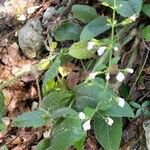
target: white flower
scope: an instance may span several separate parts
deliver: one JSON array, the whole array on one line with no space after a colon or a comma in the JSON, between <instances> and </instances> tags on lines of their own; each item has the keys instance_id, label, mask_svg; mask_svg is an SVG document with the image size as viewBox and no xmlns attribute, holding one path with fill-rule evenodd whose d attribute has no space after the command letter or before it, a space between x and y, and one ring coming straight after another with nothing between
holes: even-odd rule
<instances>
[{"instance_id":1,"label":"white flower","mask_svg":"<svg viewBox=\"0 0 150 150\"><path fill-rule=\"evenodd\" d=\"M128 18L131 20L134 21L138 18L138 14L134 14Z\"/></svg>"},{"instance_id":2,"label":"white flower","mask_svg":"<svg viewBox=\"0 0 150 150\"><path fill-rule=\"evenodd\" d=\"M132 74L134 71L132 68L127 68L126 71Z\"/></svg>"},{"instance_id":3,"label":"white flower","mask_svg":"<svg viewBox=\"0 0 150 150\"><path fill-rule=\"evenodd\" d=\"M105 79L106 77L107 82L110 78L110 75L111 74L107 73Z\"/></svg>"},{"instance_id":4,"label":"white flower","mask_svg":"<svg viewBox=\"0 0 150 150\"><path fill-rule=\"evenodd\" d=\"M97 49L98 56L102 56L104 52L107 48L106 46L102 46L100 47L99 47L98 51Z\"/></svg>"},{"instance_id":5,"label":"white flower","mask_svg":"<svg viewBox=\"0 0 150 150\"><path fill-rule=\"evenodd\" d=\"M116 77L116 81L117 80L120 82L122 82L125 78L124 74L121 72L119 72Z\"/></svg>"},{"instance_id":6,"label":"white flower","mask_svg":"<svg viewBox=\"0 0 150 150\"><path fill-rule=\"evenodd\" d=\"M84 131L90 130L91 129L90 120L87 120L87 121L83 123L83 127Z\"/></svg>"},{"instance_id":7,"label":"white flower","mask_svg":"<svg viewBox=\"0 0 150 150\"><path fill-rule=\"evenodd\" d=\"M50 136L50 134L51 130L47 131L46 130L43 134L44 139L45 138L49 138Z\"/></svg>"},{"instance_id":8,"label":"white flower","mask_svg":"<svg viewBox=\"0 0 150 150\"><path fill-rule=\"evenodd\" d=\"M93 48L95 44L94 42L88 42L87 49L89 50L93 49Z\"/></svg>"},{"instance_id":9,"label":"white flower","mask_svg":"<svg viewBox=\"0 0 150 150\"><path fill-rule=\"evenodd\" d=\"M118 51L120 49L118 47L114 47L114 51Z\"/></svg>"},{"instance_id":10,"label":"white flower","mask_svg":"<svg viewBox=\"0 0 150 150\"><path fill-rule=\"evenodd\" d=\"M125 100L122 98L118 98L118 106L123 107L124 107L125 103Z\"/></svg>"},{"instance_id":11,"label":"white flower","mask_svg":"<svg viewBox=\"0 0 150 150\"><path fill-rule=\"evenodd\" d=\"M108 117L106 119L105 117L105 121L109 126L113 126L112 125L114 122L112 118Z\"/></svg>"},{"instance_id":12,"label":"white flower","mask_svg":"<svg viewBox=\"0 0 150 150\"><path fill-rule=\"evenodd\" d=\"M82 120L86 119L85 118L85 114L82 112L79 113L79 118Z\"/></svg>"},{"instance_id":13,"label":"white flower","mask_svg":"<svg viewBox=\"0 0 150 150\"><path fill-rule=\"evenodd\" d=\"M95 79L95 78L98 73L96 72L91 72L88 77L90 79Z\"/></svg>"}]
</instances>

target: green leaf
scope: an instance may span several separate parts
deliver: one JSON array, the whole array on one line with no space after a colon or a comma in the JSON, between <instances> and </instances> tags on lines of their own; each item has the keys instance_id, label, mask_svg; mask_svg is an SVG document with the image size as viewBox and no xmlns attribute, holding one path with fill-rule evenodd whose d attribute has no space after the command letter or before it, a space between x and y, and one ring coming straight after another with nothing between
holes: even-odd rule
<instances>
[{"instance_id":1,"label":"green leaf","mask_svg":"<svg viewBox=\"0 0 150 150\"><path fill-rule=\"evenodd\" d=\"M85 131L83 131L82 127L82 123L80 119L78 118L80 117L69 118L71 117L66 117L61 123L55 126L52 132L51 145L51 147L47 150L59 150L61 147L61 150L67 150L69 146L73 145L83 137L85 136Z\"/></svg>"},{"instance_id":2,"label":"green leaf","mask_svg":"<svg viewBox=\"0 0 150 150\"><path fill-rule=\"evenodd\" d=\"M118 117L130 117L134 118L134 114L132 109L128 103L126 102L124 106L125 107L115 106L113 107L106 111L105 111L103 115L107 116Z\"/></svg>"},{"instance_id":3,"label":"green leaf","mask_svg":"<svg viewBox=\"0 0 150 150\"><path fill-rule=\"evenodd\" d=\"M84 146L86 135L84 136L76 142L74 144L74 148L77 150L84 150Z\"/></svg>"},{"instance_id":4,"label":"green leaf","mask_svg":"<svg viewBox=\"0 0 150 150\"><path fill-rule=\"evenodd\" d=\"M110 64L112 65L116 65L119 61L121 57L117 56L119 57L116 57L112 58Z\"/></svg>"},{"instance_id":5,"label":"green leaf","mask_svg":"<svg viewBox=\"0 0 150 150\"><path fill-rule=\"evenodd\" d=\"M26 112L19 116L13 120L13 126L16 127L42 127L42 126L47 124L49 120L49 116L42 110L35 110L37 111Z\"/></svg>"},{"instance_id":6,"label":"green leaf","mask_svg":"<svg viewBox=\"0 0 150 150\"><path fill-rule=\"evenodd\" d=\"M87 42L80 42L73 44L69 49L69 55L77 59L85 59L89 58L94 54L96 50L91 51L93 50L87 50Z\"/></svg>"},{"instance_id":7,"label":"green leaf","mask_svg":"<svg viewBox=\"0 0 150 150\"><path fill-rule=\"evenodd\" d=\"M44 94L48 91L49 91L49 82L53 82L52 81L56 76L58 73L58 68L59 68L61 63L60 56L58 56L50 68L48 69L44 75L43 83L42 88L42 90Z\"/></svg>"},{"instance_id":8,"label":"green leaf","mask_svg":"<svg viewBox=\"0 0 150 150\"><path fill-rule=\"evenodd\" d=\"M142 103L142 107L148 107L150 104L150 102L148 101L146 101Z\"/></svg>"},{"instance_id":9,"label":"green leaf","mask_svg":"<svg viewBox=\"0 0 150 150\"><path fill-rule=\"evenodd\" d=\"M38 144L37 143L36 150L45 150L50 147L50 139L45 139L41 140Z\"/></svg>"},{"instance_id":10,"label":"green leaf","mask_svg":"<svg viewBox=\"0 0 150 150\"><path fill-rule=\"evenodd\" d=\"M6 131L7 129L5 124L1 119L0 121L0 131Z\"/></svg>"},{"instance_id":11,"label":"green leaf","mask_svg":"<svg viewBox=\"0 0 150 150\"><path fill-rule=\"evenodd\" d=\"M77 24L68 22L64 22L66 23L63 23L57 27L55 31L54 36L57 41L73 40L75 41L79 40L81 29L81 27Z\"/></svg>"},{"instance_id":12,"label":"green leaf","mask_svg":"<svg viewBox=\"0 0 150 150\"><path fill-rule=\"evenodd\" d=\"M4 96L0 91L0 120L2 116L3 117L5 114L5 107L4 100Z\"/></svg>"},{"instance_id":13,"label":"green leaf","mask_svg":"<svg viewBox=\"0 0 150 150\"><path fill-rule=\"evenodd\" d=\"M142 112L142 109L140 108L136 111L135 118L139 117Z\"/></svg>"},{"instance_id":14,"label":"green leaf","mask_svg":"<svg viewBox=\"0 0 150 150\"><path fill-rule=\"evenodd\" d=\"M49 111L51 113L56 110L66 106L68 104L69 104L70 101L72 96L72 93L67 91L56 91L52 92L45 97L43 99L41 105L42 108Z\"/></svg>"},{"instance_id":15,"label":"green leaf","mask_svg":"<svg viewBox=\"0 0 150 150\"><path fill-rule=\"evenodd\" d=\"M150 25L149 25L143 29L142 34L144 38L146 41L150 41Z\"/></svg>"},{"instance_id":16,"label":"green leaf","mask_svg":"<svg viewBox=\"0 0 150 150\"><path fill-rule=\"evenodd\" d=\"M143 12L149 17L150 17L150 4L143 4L142 9Z\"/></svg>"},{"instance_id":17,"label":"green leaf","mask_svg":"<svg viewBox=\"0 0 150 150\"><path fill-rule=\"evenodd\" d=\"M80 38L81 41L86 41L90 40L95 37L102 33L103 33L112 27L110 26L112 25L108 24L107 18L103 16L100 16L96 18L84 27L81 33Z\"/></svg>"},{"instance_id":18,"label":"green leaf","mask_svg":"<svg viewBox=\"0 0 150 150\"><path fill-rule=\"evenodd\" d=\"M87 107L94 108L97 106L100 110L106 110L112 107L113 106L117 105L116 98L117 100L117 97L115 93L108 87L105 90L106 85L103 79L99 78L97 78L93 80L88 82L82 83L76 86L73 90L75 94L76 102L76 107L81 110L82 110Z\"/></svg>"},{"instance_id":19,"label":"green leaf","mask_svg":"<svg viewBox=\"0 0 150 150\"><path fill-rule=\"evenodd\" d=\"M142 0L125 0L127 1L123 0L117 0L116 3L117 7L117 11L121 16L125 17L129 17L133 15L138 15L140 13L142 6Z\"/></svg>"},{"instance_id":20,"label":"green leaf","mask_svg":"<svg viewBox=\"0 0 150 150\"><path fill-rule=\"evenodd\" d=\"M72 9L73 15L73 16L79 20L84 23L87 23L91 21L97 17L97 13L95 9L94 8L87 5L73 5Z\"/></svg>"},{"instance_id":21,"label":"green leaf","mask_svg":"<svg viewBox=\"0 0 150 150\"><path fill-rule=\"evenodd\" d=\"M130 105L134 107L135 108L141 108L141 106L137 103L132 101L131 103L130 101Z\"/></svg>"},{"instance_id":22,"label":"green leaf","mask_svg":"<svg viewBox=\"0 0 150 150\"><path fill-rule=\"evenodd\" d=\"M77 116L78 114L76 111L69 107L66 107L59 109L53 112L51 116L53 120L54 119L62 117L66 117L68 115L73 116Z\"/></svg>"},{"instance_id":23,"label":"green leaf","mask_svg":"<svg viewBox=\"0 0 150 150\"><path fill-rule=\"evenodd\" d=\"M5 145L1 147L1 150L8 150L7 146Z\"/></svg>"},{"instance_id":24,"label":"green leaf","mask_svg":"<svg viewBox=\"0 0 150 150\"><path fill-rule=\"evenodd\" d=\"M87 106L84 110L85 115L87 119L92 118L95 113L95 109L93 109L88 107Z\"/></svg>"},{"instance_id":25,"label":"green leaf","mask_svg":"<svg viewBox=\"0 0 150 150\"><path fill-rule=\"evenodd\" d=\"M114 122L112 125L113 126L108 126L110 125L106 124L105 120L100 117L101 116L96 116L96 118L94 118L94 130L96 137L99 142L103 147L106 150L118 150L119 148L120 143L121 139L122 129L122 120L119 118L113 118Z\"/></svg>"}]
</instances>

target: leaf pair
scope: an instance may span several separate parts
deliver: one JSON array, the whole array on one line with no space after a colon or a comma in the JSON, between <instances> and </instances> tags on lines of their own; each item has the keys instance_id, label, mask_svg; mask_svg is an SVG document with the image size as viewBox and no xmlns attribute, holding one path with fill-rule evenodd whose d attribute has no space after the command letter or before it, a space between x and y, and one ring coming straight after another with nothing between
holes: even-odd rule
<instances>
[{"instance_id":1,"label":"leaf pair","mask_svg":"<svg viewBox=\"0 0 150 150\"><path fill-rule=\"evenodd\" d=\"M87 24L83 29L81 32L81 27L77 24L69 22L65 22L59 25L58 26L54 32L55 39L58 41L72 40L77 41L80 39L82 41L86 41L90 40L94 37L95 37L100 34L108 30L108 29L112 26L108 25L107 18L102 16L98 16L95 9L92 7L85 5L74 5L72 8L73 17L86 24Z\"/></svg>"}]
</instances>

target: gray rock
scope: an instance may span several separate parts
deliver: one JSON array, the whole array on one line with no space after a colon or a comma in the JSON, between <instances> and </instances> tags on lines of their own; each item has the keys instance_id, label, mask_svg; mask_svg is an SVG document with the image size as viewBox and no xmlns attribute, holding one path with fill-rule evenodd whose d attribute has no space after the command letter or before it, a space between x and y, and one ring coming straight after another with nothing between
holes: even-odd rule
<instances>
[{"instance_id":1,"label":"gray rock","mask_svg":"<svg viewBox=\"0 0 150 150\"><path fill-rule=\"evenodd\" d=\"M43 15L42 24L45 28L49 26L50 26L51 23L56 20L59 14L59 12L55 9L56 8L52 6L48 8L47 9L44 13Z\"/></svg>"},{"instance_id":2,"label":"gray rock","mask_svg":"<svg viewBox=\"0 0 150 150\"><path fill-rule=\"evenodd\" d=\"M42 50L44 37L42 34L43 29L41 23L39 19L32 19L28 21L23 28L21 28L20 32L19 30L18 37L19 45L24 55L29 58L34 58L36 57L39 52L40 54L41 48Z\"/></svg>"}]
</instances>

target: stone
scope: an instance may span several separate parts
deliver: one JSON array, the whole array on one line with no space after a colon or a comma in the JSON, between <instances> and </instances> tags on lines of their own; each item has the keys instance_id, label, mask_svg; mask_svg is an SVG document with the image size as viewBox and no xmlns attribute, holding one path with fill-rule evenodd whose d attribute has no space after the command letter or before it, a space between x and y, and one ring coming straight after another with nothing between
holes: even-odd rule
<instances>
[{"instance_id":1,"label":"stone","mask_svg":"<svg viewBox=\"0 0 150 150\"><path fill-rule=\"evenodd\" d=\"M52 23L56 20L59 15L59 12L54 8L56 7L50 6L52 7L48 7L46 11L44 12L42 22L43 27L47 28L47 27L51 25L51 23Z\"/></svg>"},{"instance_id":2,"label":"stone","mask_svg":"<svg viewBox=\"0 0 150 150\"><path fill-rule=\"evenodd\" d=\"M18 39L19 45L22 51L22 52L26 57L31 59L36 57L42 50L41 50L44 44L43 45L44 37L42 34L43 30L41 23L39 19L32 19L28 21L23 28L21 28L18 34Z\"/></svg>"}]
</instances>

